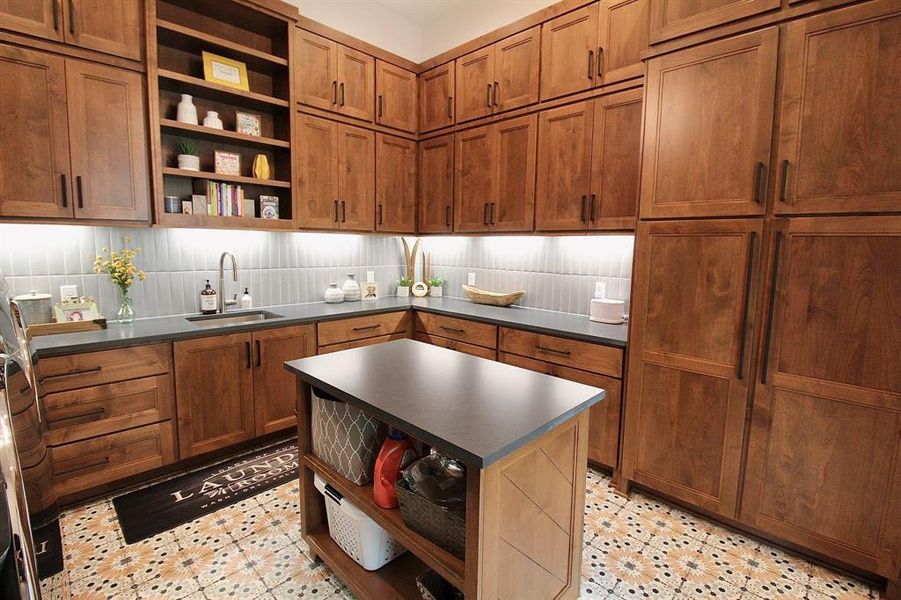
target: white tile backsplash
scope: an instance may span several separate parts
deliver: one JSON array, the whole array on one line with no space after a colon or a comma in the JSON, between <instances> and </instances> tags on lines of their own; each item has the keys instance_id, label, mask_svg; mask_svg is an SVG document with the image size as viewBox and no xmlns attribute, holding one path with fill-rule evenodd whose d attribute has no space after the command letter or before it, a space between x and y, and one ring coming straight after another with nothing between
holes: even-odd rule
<instances>
[{"instance_id":1,"label":"white tile backsplash","mask_svg":"<svg viewBox=\"0 0 901 600\"><path fill-rule=\"evenodd\" d=\"M397 277L405 270L400 237L342 234L147 228L124 228L54 225L0 224L0 268L16 295L32 289L50 292L58 302L60 284L77 284L81 294L94 296L104 314L114 315L118 307L118 293L107 276L92 273L93 257L104 247L120 248L125 237L131 238L131 245L142 248L137 262L148 278L133 287L136 312L140 318L197 312L199 292L208 278L216 287L219 255L224 251L232 252L238 260L239 281L236 285L227 277L228 294L240 293L248 286L257 306L319 301L329 281L342 282L350 271L362 282L367 270L374 270L384 295L394 295ZM596 280L606 281L608 297L629 301L633 236L499 236L495 237L422 237L421 249L432 252L432 275L446 277L445 296L463 297L462 287L468 272L476 272L476 286L497 291L528 290L521 304L528 307L586 314ZM421 275L421 255L416 272Z\"/></svg>"}]
</instances>

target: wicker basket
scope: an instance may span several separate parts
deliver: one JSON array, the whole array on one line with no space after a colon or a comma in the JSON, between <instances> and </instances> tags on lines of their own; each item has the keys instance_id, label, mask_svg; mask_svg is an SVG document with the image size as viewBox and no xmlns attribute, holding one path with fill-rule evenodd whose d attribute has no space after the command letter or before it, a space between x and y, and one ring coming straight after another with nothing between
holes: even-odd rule
<instances>
[{"instance_id":1,"label":"wicker basket","mask_svg":"<svg viewBox=\"0 0 901 600\"><path fill-rule=\"evenodd\" d=\"M411 491L405 479L399 479L396 488L401 514L406 525L449 552L462 559L464 555L465 543L465 519L441 507L430 502L425 498Z\"/></svg>"},{"instance_id":2,"label":"wicker basket","mask_svg":"<svg viewBox=\"0 0 901 600\"><path fill-rule=\"evenodd\" d=\"M433 570L429 570L416 577L416 584L424 600L463 600L464 597L462 593L445 580Z\"/></svg>"}]
</instances>

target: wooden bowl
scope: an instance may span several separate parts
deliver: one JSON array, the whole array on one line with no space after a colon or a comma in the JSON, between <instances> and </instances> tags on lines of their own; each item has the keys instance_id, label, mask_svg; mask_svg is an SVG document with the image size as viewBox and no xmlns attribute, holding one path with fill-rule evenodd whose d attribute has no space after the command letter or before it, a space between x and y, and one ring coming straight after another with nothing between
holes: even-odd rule
<instances>
[{"instance_id":1,"label":"wooden bowl","mask_svg":"<svg viewBox=\"0 0 901 600\"><path fill-rule=\"evenodd\" d=\"M516 302L526 294L526 290L521 290L508 293L501 293L484 290L463 284L462 287L469 299L475 303L498 306L508 307Z\"/></svg>"}]
</instances>

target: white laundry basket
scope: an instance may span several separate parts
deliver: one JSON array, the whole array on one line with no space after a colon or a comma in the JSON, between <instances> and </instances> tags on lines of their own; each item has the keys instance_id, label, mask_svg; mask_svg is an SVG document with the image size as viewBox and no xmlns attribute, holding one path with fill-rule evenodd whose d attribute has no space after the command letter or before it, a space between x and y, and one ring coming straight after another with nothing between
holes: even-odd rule
<instances>
[{"instance_id":1,"label":"white laundry basket","mask_svg":"<svg viewBox=\"0 0 901 600\"><path fill-rule=\"evenodd\" d=\"M382 528L320 477L317 473L314 478L314 485L324 495L330 535L343 551L364 568L371 571L376 570L406 552L406 548L401 545Z\"/></svg>"}]
</instances>

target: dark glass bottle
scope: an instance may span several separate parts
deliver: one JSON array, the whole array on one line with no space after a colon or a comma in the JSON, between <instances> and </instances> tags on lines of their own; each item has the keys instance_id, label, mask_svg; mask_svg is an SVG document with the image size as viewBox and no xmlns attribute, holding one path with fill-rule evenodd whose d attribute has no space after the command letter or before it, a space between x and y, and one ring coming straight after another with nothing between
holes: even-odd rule
<instances>
[{"instance_id":1,"label":"dark glass bottle","mask_svg":"<svg viewBox=\"0 0 901 600\"><path fill-rule=\"evenodd\" d=\"M206 280L205 288L200 293L200 312L205 315L214 314L217 312L217 292L211 287L210 280Z\"/></svg>"}]
</instances>

